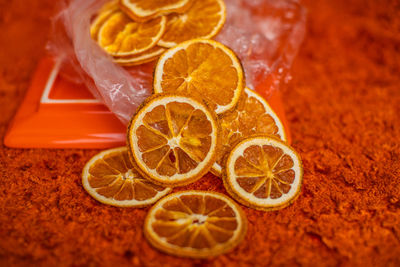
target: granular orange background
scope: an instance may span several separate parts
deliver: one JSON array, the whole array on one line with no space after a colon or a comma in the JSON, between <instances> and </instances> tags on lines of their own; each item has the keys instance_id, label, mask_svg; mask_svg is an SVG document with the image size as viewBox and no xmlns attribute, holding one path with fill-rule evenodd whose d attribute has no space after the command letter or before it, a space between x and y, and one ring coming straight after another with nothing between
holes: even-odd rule
<instances>
[{"instance_id":1,"label":"granular orange background","mask_svg":"<svg viewBox=\"0 0 400 267\"><path fill-rule=\"evenodd\" d=\"M82 188L80 174L85 162L98 151L90 150L10 149L2 145L0 153L0 266L12 265L27 266L128 266L181 266L185 265L224 266L242 265L255 266L294 266L299 265L318 266L400 266L400 22L400 5L398 1L354 0L309 1L304 3L308 10L307 36L293 67L293 80L283 89L288 119L291 126L293 145L301 154L304 165L304 187L299 199L290 207L276 212L262 212L244 208L250 222L246 240L234 251L211 260L188 260L165 255L151 248L144 239L142 232L143 221L148 209L116 208L97 203ZM0 1L0 136L3 140L6 128L22 99L39 58L43 55L49 28L49 17L55 12L53 0L28 1L24 0ZM186 187L224 192L221 181L210 176Z\"/></svg>"}]
</instances>

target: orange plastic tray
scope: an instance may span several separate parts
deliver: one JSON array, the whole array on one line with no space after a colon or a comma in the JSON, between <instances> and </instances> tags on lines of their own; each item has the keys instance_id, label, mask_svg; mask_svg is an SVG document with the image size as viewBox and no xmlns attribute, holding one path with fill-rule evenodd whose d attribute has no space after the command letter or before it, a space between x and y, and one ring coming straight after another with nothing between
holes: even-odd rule
<instances>
[{"instance_id":1,"label":"orange plastic tray","mask_svg":"<svg viewBox=\"0 0 400 267\"><path fill-rule=\"evenodd\" d=\"M24 148L107 148L125 145L126 138L125 134L126 128L105 106L94 98L84 85L76 85L63 78L59 73L60 65L49 58L44 58L39 63L25 97L6 133L4 143L7 147ZM287 131L288 139L290 136L281 100L280 94L277 90L267 101L281 119Z\"/></svg>"}]
</instances>

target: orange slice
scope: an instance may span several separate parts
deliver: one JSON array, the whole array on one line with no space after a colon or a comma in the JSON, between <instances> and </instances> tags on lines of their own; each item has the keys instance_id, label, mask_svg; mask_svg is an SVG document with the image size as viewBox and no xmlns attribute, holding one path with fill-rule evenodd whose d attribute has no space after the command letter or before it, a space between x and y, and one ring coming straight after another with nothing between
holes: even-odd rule
<instances>
[{"instance_id":1,"label":"orange slice","mask_svg":"<svg viewBox=\"0 0 400 267\"><path fill-rule=\"evenodd\" d=\"M172 47L184 41L197 38L209 39L215 36L222 28L226 18L225 5L223 0L204 0L200 1L195 1L188 11L183 14L172 14L168 15L167 20L166 31L158 43L160 46L167 47Z\"/></svg>"},{"instance_id":2,"label":"orange slice","mask_svg":"<svg viewBox=\"0 0 400 267\"><path fill-rule=\"evenodd\" d=\"M129 15L133 20L142 22L154 18L163 14L168 14L174 12L180 13L184 12L189 8L193 1L194 0L120 0L119 4L121 9Z\"/></svg>"},{"instance_id":3,"label":"orange slice","mask_svg":"<svg viewBox=\"0 0 400 267\"><path fill-rule=\"evenodd\" d=\"M92 21L90 29L90 33L92 38L97 41L98 37L98 33L101 27L108 18L115 12L119 10L118 3L117 1L112 1L104 4L102 8L101 8L93 21Z\"/></svg>"},{"instance_id":4,"label":"orange slice","mask_svg":"<svg viewBox=\"0 0 400 267\"><path fill-rule=\"evenodd\" d=\"M259 133L262 133L272 135L286 142L286 136L283 125L278 117L268 104L264 98L254 91L246 87L236 107L233 111L225 113L220 116L222 148L218 154L217 159L212 168L213 173L220 177L224 158L231 151L232 145L240 139Z\"/></svg>"},{"instance_id":5,"label":"orange slice","mask_svg":"<svg viewBox=\"0 0 400 267\"><path fill-rule=\"evenodd\" d=\"M151 181L157 184L173 187L190 183L202 177L211 167L215 160L220 141L219 139L220 131L215 113L202 102L186 96L171 94L158 94L148 98L138 110L132 119L128 128L128 140L131 156L141 172Z\"/></svg>"},{"instance_id":6,"label":"orange slice","mask_svg":"<svg viewBox=\"0 0 400 267\"><path fill-rule=\"evenodd\" d=\"M184 257L199 258L206 258L225 253L237 246L244 239L247 229L247 220L242 210L234 201L222 194L213 192L197 191L188 191L172 194L162 199L151 208L146 218L144 226L144 232L146 239L156 248L170 254Z\"/></svg>"},{"instance_id":7,"label":"orange slice","mask_svg":"<svg viewBox=\"0 0 400 267\"><path fill-rule=\"evenodd\" d=\"M153 86L156 93L164 92L169 93L185 93L198 98L205 99L218 114L222 113L234 108L238 101L243 91L245 82L243 69L239 60L233 51L220 43L212 40L194 39L182 43L166 51L160 58L155 68Z\"/></svg>"},{"instance_id":8,"label":"orange slice","mask_svg":"<svg viewBox=\"0 0 400 267\"><path fill-rule=\"evenodd\" d=\"M142 23L136 22L130 19L126 14L121 11L116 11L109 16L102 24L98 32L98 43L106 52L114 56L123 56L139 54L155 46L161 37L165 30L166 21L166 17L161 17Z\"/></svg>"},{"instance_id":9,"label":"orange slice","mask_svg":"<svg viewBox=\"0 0 400 267\"><path fill-rule=\"evenodd\" d=\"M301 161L299 156L295 150L282 141L267 135L259 135L247 138L237 144L232 150L227 159L224 177L224 184L226 189L236 200L249 207L261 210L274 210L283 208L289 205L296 199L300 192L302 183L303 170Z\"/></svg>"},{"instance_id":10,"label":"orange slice","mask_svg":"<svg viewBox=\"0 0 400 267\"><path fill-rule=\"evenodd\" d=\"M153 61L159 58L159 56L167 49L157 46L154 47L140 54L131 56L118 57L114 57L114 62L115 62L123 66L131 66L138 65Z\"/></svg>"},{"instance_id":11,"label":"orange slice","mask_svg":"<svg viewBox=\"0 0 400 267\"><path fill-rule=\"evenodd\" d=\"M162 197L166 195L171 189L152 184L143 178L134 168L129 158L127 147L120 147L103 151L93 157L84 167L82 175L82 182L85 189L93 198L105 204L122 207L142 207L152 204Z\"/></svg>"}]
</instances>

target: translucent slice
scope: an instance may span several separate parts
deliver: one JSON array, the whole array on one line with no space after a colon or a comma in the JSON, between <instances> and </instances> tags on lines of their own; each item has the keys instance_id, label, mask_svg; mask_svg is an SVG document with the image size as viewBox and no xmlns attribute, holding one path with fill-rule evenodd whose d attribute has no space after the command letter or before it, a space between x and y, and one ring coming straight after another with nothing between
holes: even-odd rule
<instances>
[{"instance_id":1,"label":"translucent slice","mask_svg":"<svg viewBox=\"0 0 400 267\"><path fill-rule=\"evenodd\" d=\"M214 162L219 145L219 128L217 122L216 114L200 101L187 96L172 94L157 94L148 98L133 117L128 128L128 143L132 157L141 172L145 175L147 179L157 184L173 187L190 183L202 177L211 167Z\"/></svg>"},{"instance_id":2,"label":"translucent slice","mask_svg":"<svg viewBox=\"0 0 400 267\"><path fill-rule=\"evenodd\" d=\"M240 62L234 52L225 46L215 41L199 39L194 39L182 43L166 51L160 58L156 66L153 85L155 93L185 93L197 98L204 99L217 114L225 112L235 107L244 88L244 73Z\"/></svg>"},{"instance_id":3,"label":"translucent slice","mask_svg":"<svg viewBox=\"0 0 400 267\"><path fill-rule=\"evenodd\" d=\"M105 204L122 207L141 207L149 205L155 202L168 193L171 189L152 184L143 178L139 172L134 169L130 161L127 147L121 147L103 151L96 155L88 161L83 170L82 177L82 182L85 189L93 198Z\"/></svg>"},{"instance_id":4,"label":"translucent slice","mask_svg":"<svg viewBox=\"0 0 400 267\"><path fill-rule=\"evenodd\" d=\"M170 254L184 257L199 258L206 258L222 254L231 250L239 244L243 239L246 233L247 227L247 219L239 206L232 200L224 195L215 192L195 191L185 191L173 194L162 199L153 206L146 217L144 228L144 232L145 236L152 246L160 250Z\"/></svg>"},{"instance_id":5,"label":"translucent slice","mask_svg":"<svg viewBox=\"0 0 400 267\"><path fill-rule=\"evenodd\" d=\"M167 21L166 30L162 37L158 43L160 46L167 47L172 47L184 41L197 38L209 39L215 36L222 28L224 24L226 16L225 11L225 5L223 0L203 0L201 1L194 1L194 4L190 7L188 11L183 14L171 14L167 16Z\"/></svg>"},{"instance_id":6,"label":"translucent slice","mask_svg":"<svg viewBox=\"0 0 400 267\"><path fill-rule=\"evenodd\" d=\"M138 21L146 21L150 19L164 14L168 14L173 12L180 13L185 12L190 6L194 0L120 0L120 5L121 9L129 15L133 20Z\"/></svg>"},{"instance_id":7,"label":"translucent slice","mask_svg":"<svg viewBox=\"0 0 400 267\"><path fill-rule=\"evenodd\" d=\"M108 53L114 56L129 56L141 54L155 46L165 30L166 21L165 17L161 17L142 23L136 22L130 19L126 14L121 11L116 11L109 16L103 23L98 32L98 44Z\"/></svg>"},{"instance_id":8,"label":"translucent slice","mask_svg":"<svg viewBox=\"0 0 400 267\"><path fill-rule=\"evenodd\" d=\"M246 87L243 94L240 99L236 108L229 112L225 113L220 116L220 121L222 128L221 132L223 145L218 154L216 163L213 165L212 170L215 175L221 176L223 161L224 159L231 150L233 145L243 138L245 138L255 134L267 134L278 138L286 142L286 137L284 128L279 118L270 107L265 99L254 91Z\"/></svg>"},{"instance_id":9,"label":"translucent slice","mask_svg":"<svg viewBox=\"0 0 400 267\"><path fill-rule=\"evenodd\" d=\"M108 18L115 12L119 10L118 3L118 1L112 1L104 4L103 6L99 11L94 19L91 23L90 29L90 33L92 38L97 41L98 39L98 34L101 27Z\"/></svg>"},{"instance_id":10,"label":"translucent slice","mask_svg":"<svg viewBox=\"0 0 400 267\"><path fill-rule=\"evenodd\" d=\"M227 158L226 166L223 177L226 190L238 201L247 206L261 210L274 210L283 208L291 204L298 196L301 190L303 171L301 160L299 156L294 149L282 141L268 135L256 135L245 139L234 146Z\"/></svg>"}]
</instances>

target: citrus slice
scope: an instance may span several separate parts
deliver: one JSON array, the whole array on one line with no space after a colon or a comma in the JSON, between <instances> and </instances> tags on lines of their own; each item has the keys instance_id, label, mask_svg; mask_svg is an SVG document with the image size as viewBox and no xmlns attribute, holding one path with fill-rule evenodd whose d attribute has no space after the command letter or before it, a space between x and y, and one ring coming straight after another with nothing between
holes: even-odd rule
<instances>
[{"instance_id":1,"label":"citrus slice","mask_svg":"<svg viewBox=\"0 0 400 267\"><path fill-rule=\"evenodd\" d=\"M235 247L244 239L247 229L247 220L242 210L234 201L222 194L213 192L197 191L187 191L173 194L162 199L153 206L148 213L144 225L144 234L148 241L156 248L170 254L184 257L199 258L205 258L215 256L227 252Z\"/></svg>"},{"instance_id":2,"label":"citrus slice","mask_svg":"<svg viewBox=\"0 0 400 267\"><path fill-rule=\"evenodd\" d=\"M220 142L219 137L219 128L215 113L200 101L184 96L173 94L160 94L149 97L138 110L132 119L128 128L128 144L130 148L130 154L141 172L151 181L157 184L173 187L190 183L204 175L211 167L214 162Z\"/></svg>"},{"instance_id":3,"label":"citrus slice","mask_svg":"<svg viewBox=\"0 0 400 267\"><path fill-rule=\"evenodd\" d=\"M126 14L121 11L116 11L103 22L98 32L98 43L105 51L114 56L123 56L139 54L155 46L161 37L165 30L166 21L166 17L159 17L149 21L141 23L131 20Z\"/></svg>"},{"instance_id":4,"label":"citrus slice","mask_svg":"<svg viewBox=\"0 0 400 267\"><path fill-rule=\"evenodd\" d=\"M227 159L226 168L224 171L224 184L226 189L236 200L249 207L261 210L274 210L283 208L289 205L296 199L299 194L301 189L303 172L302 165L299 155L292 148L282 141L267 135L259 135L247 138L237 144L232 150Z\"/></svg>"},{"instance_id":5,"label":"citrus slice","mask_svg":"<svg viewBox=\"0 0 400 267\"><path fill-rule=\"evenodd\" d=\"M156 93L166 92L167 93L185 93L195 97L205 99L218 114L225 112L235 107L244 88L244 74L243 69L239 60L233 51L220 43L212 40L194 39L182 43L166 51L160 58L156 65L153 86Z\"/></svg>"},{"instance_id":6,"label":"citrus slice","mask_svg":"<svg viewBox=\"0 0 400 267\"><path fill-rule=\"evenodd\" d=\"M171 189L156 185L151 183L145 179L136 171L129 158L127 147L121 147L103 151L93 157L84 167L82 175L82 182L85 189L91 196L100 202L105 204L122 207L141 207L149 205L155 202L168 193Z\"/></svg>"},{"instance_id":7,"label":"citrus slice","mask_svg":"<svg viewBox=\"0 0 400 267\"><path fill-rule=\"evenodd\" d=\"M167 20L166 31L158 43L160 46L167 47L172 47L184 41L196 38L210 39L216 35L222 28L226 19L225 6L223 0L204 0L200 1L195 1L188 11L183 14L171 14L167 16Z\"/></svg>"},{"instance_id":8,"label":"citrus slice","mask_svg":"<svg viewBox=\"0 0 400 267\"><path fill-rule=\"evenodd\" d=\"M222 148L219 150L216 163L215 162L212 168L212 172L218 176L222 175L221 174L224 157L231 151L232 145L241 139L255 134L262 133L274 136L286 142L286 136L283 125L278 117L268 104L264 98L254 91L246 87L235 109L220 116Z\"/></svg>"},{"instance_id":9,"label":"citrus slice","mask_svg":"<svg viewBox=\"0 0 400 267\"><path fill-rule=\"evenodd\" d=\"M119 10L118 3L118 1L112 1L104 4L103 6L98 12L91 24L90 31L91 37L95 40L97 41L98 37L98 33L101 27L108 18L115 12Z\"/></svg>"},{"instance_id":10,"label":"citrus slice","mask_svg":"<svg viewBox=\"0 0 400 267\"><path fill-rule=\"evenodd\" d=\"M173 12L180 13L185 12L189 8L193 1L194 0L120 0L119 4L121 9L129 15L133 20L140 21L146 21L152 18L154 18L163 14L168 14Z\"/></svg>"},{"instance_id":11,"label":"citrus slice","mask_svg":"<svg viewBox=\"0 0 400 267\"><path fill-rule=\"evenodd\" d=\"M115 62L123 66L131 66L138 65L153 61L159 58L159 57L166 49L162 47L156 46L140 54L131 56L115 57L114 58L114 62Z\"/></svg>"}]
</instances>

